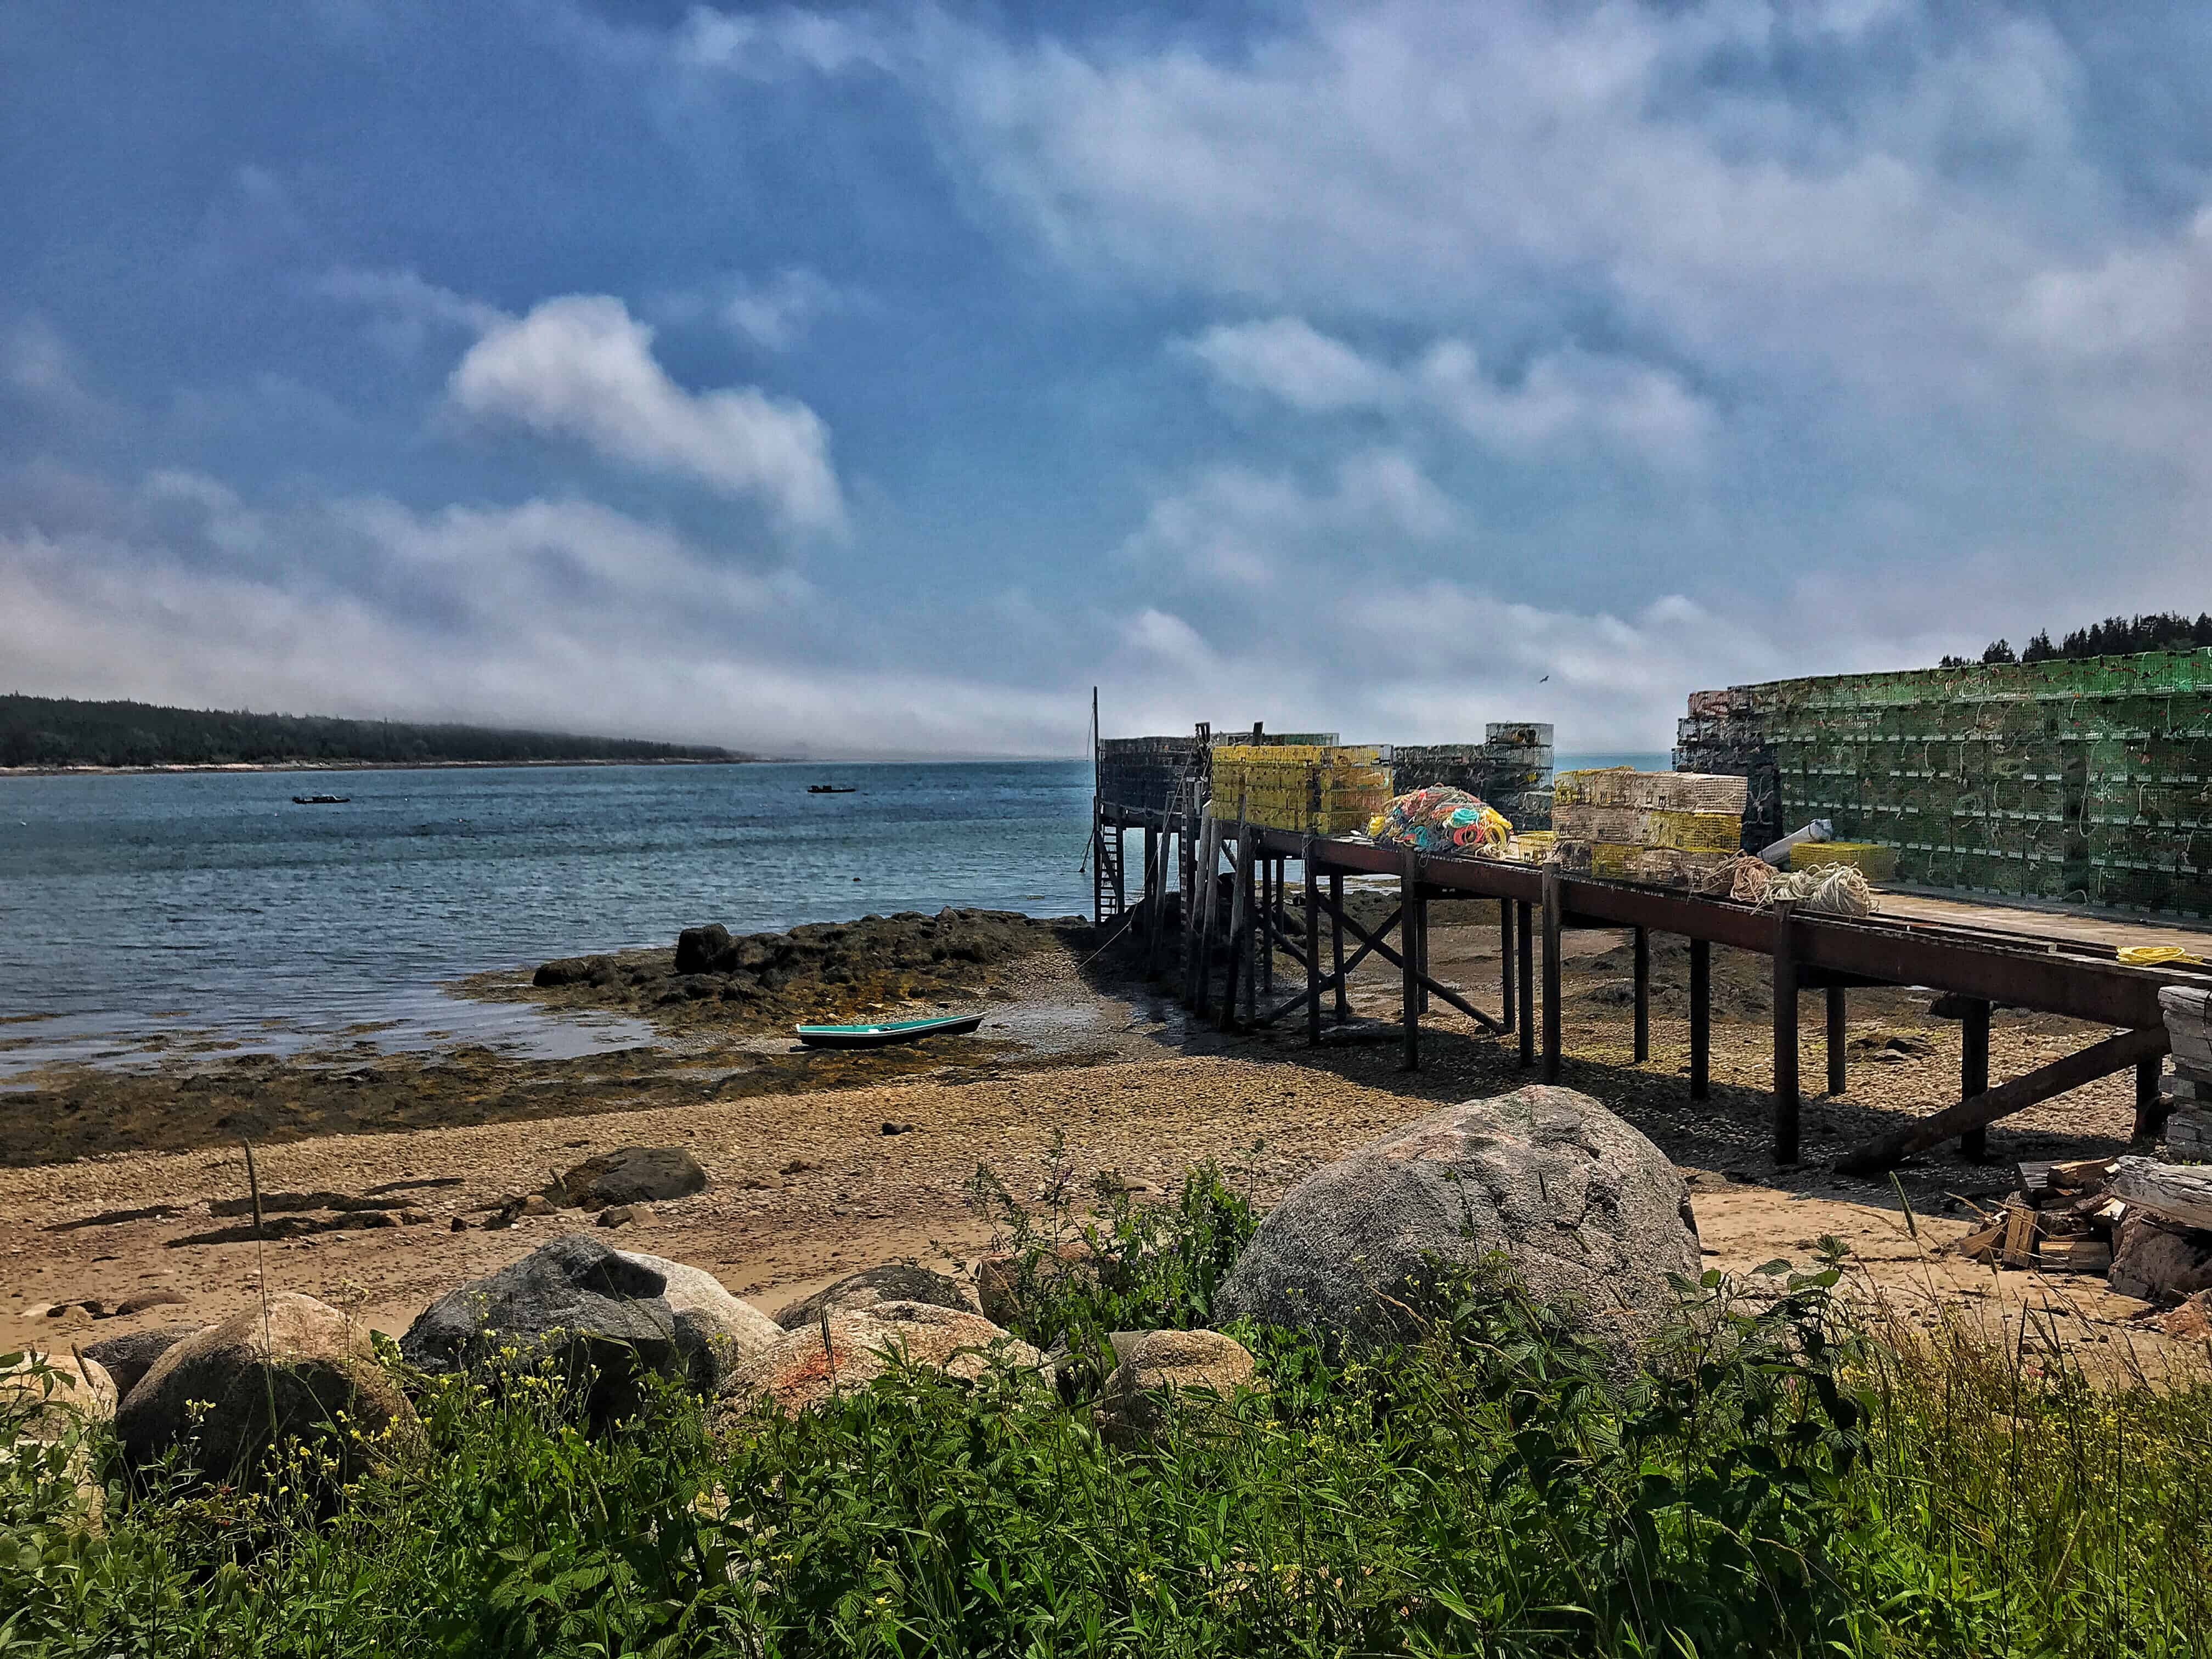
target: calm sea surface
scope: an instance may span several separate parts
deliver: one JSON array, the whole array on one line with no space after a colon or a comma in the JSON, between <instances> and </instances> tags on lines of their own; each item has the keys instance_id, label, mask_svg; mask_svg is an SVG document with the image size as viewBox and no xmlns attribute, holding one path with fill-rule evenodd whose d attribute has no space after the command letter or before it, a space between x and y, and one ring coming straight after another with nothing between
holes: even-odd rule
<instances>
[{"instance_id":1,"label":"calm sea surface","mask_svg":"<svg viewBox=\"0 0 2212 1659\"><path fill-rule=\"evenodd\" d=\"M143 1060L153 1036L285 1049L351 1031L386 1047L414 1046L452 1034L547 1054L638 1041L643 1030L624 1019L557 1020L527 1007L453 999L439 988L462 975L570 954L670 942L683 927L717 920L740 932L952 904L1056 915L1088 911L1091 884L1081 872L1091 777L1083 762L880 765L832 764L169 775L0 779L0 1074L61 1058ZM295 792L349 794L344 805L295 805ZM852 795L807 796L815 781L855 786ZM1574 759L1665 763L1650 756Z\"/></svg>"}]
</instances>

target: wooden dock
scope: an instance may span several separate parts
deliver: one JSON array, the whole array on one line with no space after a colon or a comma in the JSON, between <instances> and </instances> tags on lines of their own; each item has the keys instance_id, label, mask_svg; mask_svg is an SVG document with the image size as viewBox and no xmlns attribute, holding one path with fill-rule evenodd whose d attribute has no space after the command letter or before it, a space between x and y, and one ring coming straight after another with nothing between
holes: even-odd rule
<instances>
[{"instance_id":1,"label":"wooden dock","mask_svg":"<svg viewBox=\"0 0 2212 1659\"><path fill-rule=\"evenodd\" d=\"M1504 1041L1548 1083L1560 1075L1560 936L1571 928L1623 930L1633 937L1633 1054L1649 1058L1650 935L1676 934L1690 946L1691 1097L1710 1091L1710 950L1716 944L1766 955L1772 961L1774 1027L1772 1153L1784 1164L1798 1161L1800 993L1825 993L1827 1089L1845 1087L1845 1022L1850 990L1870 986L1921 986L1942 995L1964 1024L1960 1099L1954 1106L1847 1153L1838 1168L1864 1175L1952 1139L1978 1157L1988 1123L2118 1071L2136 1072L2137 1138L2154 1137L2164 1120L2158 1078L2168 1043L2157 994L2166 984L2212 985L2212 967L2187 962L2136 967L2118 959L2125 947L2164 944L2212 959L2212 927L1911 892L1883 892L1879 915L1851 919L1784 906L1766 909L1675 890L1571 874L1518 860L1434 856L1350 836L1312 837L1182 808L1129 808L1097 799L1095 836L1115 890L1097 914L1141 940L1149 966L1163 968L1170 894L1182 924L1173 935L1185 1003L1227 1028L1303 1017L1310 1042L1322 1042L1325 1024L1348 1019L1348 975L1371 954L1400 969L1404 1066L1419 1066L1422 1012L1440 1000ZM1451 901L1495 903L1503 951L1494 1012L1425 972L1430 905ZM1989 1013L2003 1005L2113 1027L2112 1036L1994 1087L1989 1075ZM1389 918L1370 931L1346 912L1345 881L1359 877L1395 880L1399 902ZM1143 835L1140 891L1125 890L1123 846L1131 831ZM1304 982L1286 994L1272 982L1279 954L1300 965ZM1292 921L1285 884L1291 863L1298 865L1303 914Z\"/></svg>"}]
</instances>

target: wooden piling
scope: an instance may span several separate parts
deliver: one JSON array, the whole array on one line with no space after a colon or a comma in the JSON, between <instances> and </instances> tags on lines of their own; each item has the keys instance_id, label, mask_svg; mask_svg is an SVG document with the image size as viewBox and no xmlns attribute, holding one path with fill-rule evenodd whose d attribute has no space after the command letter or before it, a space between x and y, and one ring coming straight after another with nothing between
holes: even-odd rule
<instances>
[{"instance_id":1,"label":"wooden piling","mask_svg":"<svg viewBox=\"0 0 2212 1659\"><path fill-rule=\"evenodd\" d=\"M1547 1085L1558 1084L1561 1071L1561 945L1563 922L1563 903L1559 871L1547 866L1542 877L1542 1060L1540 1079Z\"/></svg>"},{"instance_id":2,"label":"wooden piling","mask_svg":"<svg viewBox=\"0 0 2212 1659\"><path fill-rule=\"evenodd\" d=\"M1826 1091L1831 1097L1844 1094L1847 1085L1847 989L1840 985L1830 984L1826 989Z\"/></svg>"},{"instance_id":3,"label":"wooden piling","mask_svg":"<svg viewBox=\"0 0 2212 1659\"><path fill-rule=\"evenodd\" d=\"M1705 1100L1710 1095L1711 1021L1711 942L1695 938L1690 941L1689 981L1691 1054L1690 1065L1690 1094L1692 1100Z\"/></svg>"},{"instance_id":4,"label":"wooden piling","mask_svg":"<svg viewBox=\"0 0 2212 1659\"><path fill-rule=\"evenodd\" d=\"M1798 1159L1800 1113L1798 975L1794 922L1794 903L1786 901L1776 907L1772 951L1773 1066L1772 1152L1778 1164L1794 1164Z\"/></svg>"},{"instance_id":5,"label":"wooden piling","mask_svg":"<svg viewBox=\"0 0 2212 1659\"><path fill-rule=\"evenodd\" d=\"M1972 1099L1989 1091L1990 1005L1987 1000L1968 999L1961 1020L1960 1100ZM1978 1126L1962 1133L1959 1141L1961 1157L1976 1163L1987 1157L1987 1127Z\"/></svg>"},{"instance_id":6,"label":"wooden piling","mask_svg":"<svg viewBox=\"0 0 2212 1659\"><path fill-rule=\"evenodd\" d=\"M1648 929L1639 927L1632 929L1632 1053L1634 1063L1643 1064L1650 1058L1650 953Z\"/></svg>"}]
</instances>

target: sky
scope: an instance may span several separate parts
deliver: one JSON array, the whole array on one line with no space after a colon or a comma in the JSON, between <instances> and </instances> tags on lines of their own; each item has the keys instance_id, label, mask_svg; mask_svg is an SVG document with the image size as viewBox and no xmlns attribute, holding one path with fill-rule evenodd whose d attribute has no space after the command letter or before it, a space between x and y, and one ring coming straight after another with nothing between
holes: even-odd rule
<instances>
[{"instance_id":1,"label":"sky","mask_svg":"<svg viewBox=\"0 0 2212 1659\"><path fill-rule=\"evenodd\" d=\"M1371 742L1477 739L1488 720L1548 720L1566 751L1663 749L1691 690L1781 676L1908 666L2132 610L2212 609L2212 9L2178 5L1445 0L719 8L598 0L364 0L108 9L14 0L0 32L0 690L396 718L456 718L817 754L1080 755L1097 684L1109 735L1265 722Z\"/></svg>"}]
</instances>

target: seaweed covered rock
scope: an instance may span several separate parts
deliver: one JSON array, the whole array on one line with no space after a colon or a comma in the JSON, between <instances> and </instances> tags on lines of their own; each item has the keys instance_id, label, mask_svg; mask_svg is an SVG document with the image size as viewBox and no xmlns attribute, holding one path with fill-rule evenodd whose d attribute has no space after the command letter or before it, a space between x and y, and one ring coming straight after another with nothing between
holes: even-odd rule
<instances>
[{"instance_id":1,"label":"seaweed covered rock","mask_svg":"<svg viewBox=\"0 0 2212 1659\"><path fill-rule=\"evenodd\" d=\"M1218 1322L1242 1317L1313 1329L1332 1350L1387 1340L1407 1334L1405 1304L1431 1258L1470 1267L1502 1255L1535 1298L1571 1308L1574 1325L1603 1340L1624 1365L1675 1306L1668 1275L1696 1276L1700 1255L1685 1182L1663 1154L1638 1132L1590 1097L1563 1088L1536 1085L1447 1108L1361 1148L1300 1182L1264 1219L1220 1291L1213 1311Z\"/></svg>"},{"instance_id":2,"label":"seaweed covered rock","mask_svg":"<svg viewBox=\"0 0 2212 1659\"><path fill-rule=\"evenodd\" d=\"M680 1198L702 1192L709 1183L707 1172L688 1149L678 1146L624 1146L588 1159L565 1172L545 1195L553 1201L591 1209Z\"/></svg>"},{"instance_id":3,"label":"seaweed covered rock","mask_svg":"<svg viewBox=\"0 0 2212 1659\"><path fill-rule=\"evenodd\" d=\"M824 1310L834 1314L866 1311L891 1302L921 1303L974 1313L981 1311L975 1290L960 1279L912 1264L892 1263L854 1273L784 1310L775 1319L783 1331L796 1331L817 1322Z\"/></svg>"},{"instance_id":4,"label":"seaweed covered rock","mask_svg":"<svg viewBox=\"0 0 2212 1659\"><path fill-rule=\"evenodd\" d=\"M374 1357L368 1331L337 1310L298 1292L280 1292L222 1322L198 1330L167 1348L131 1391L116 1416L116 1431L130 1460L142 1466L179 1448L205 1477L220 1480L250 1477L264 1454L281 1441L311 1440L343 1469L392 1453L411 1454L422 1445L422 1430L406 1398Z\"/></svg>"}]
</instances>

